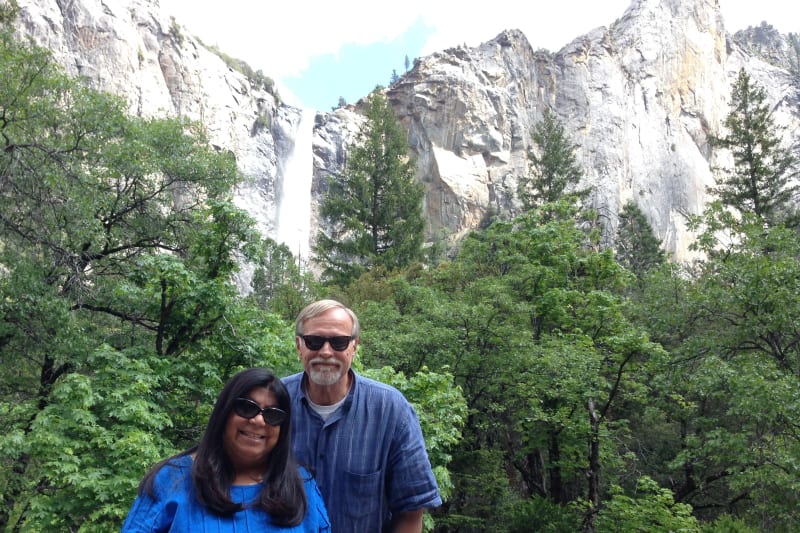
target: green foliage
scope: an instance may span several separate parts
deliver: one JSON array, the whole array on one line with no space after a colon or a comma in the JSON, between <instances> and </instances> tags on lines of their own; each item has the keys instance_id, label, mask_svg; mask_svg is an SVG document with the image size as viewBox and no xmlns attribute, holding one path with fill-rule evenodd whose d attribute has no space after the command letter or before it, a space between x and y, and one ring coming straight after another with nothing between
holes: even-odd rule
<instances>
[{"instance_id":1,"label":"green foliage","mask_svg":"<svg viewBox=\"0 0 800 533\"><path fill-rule=\"evenodd\" d=\"M181 26L177 22L177 20L173 17L171 17L170 32L173 37L176 41L179 46L183 44L184 38L185 38L181 30Z\"/></svg>"},{"instance_id":2,"label":"green foliage","mask_svg":"<svg viewBox=\"0 0 800 533\"><path fill-rule=\"evenodd\" d=\"M540 496L535 496L523 501L515 501L512 497L501 504L505 510L500 514L506 518L500 527L496 527L492 531L501 531L511 533L528 533L533 531L541 533L571 533L580 530L581 517L576 506L562 506Z\"/></svg>"},{"instance_id":3,"label":"green foliage","mask_svg":"<svg viewBox=\"0 0 800 533\"><path fill-rule=\"evenodd\" d=\"M46 482L30 487L29 496L18 499L10 523L24 523L26 528L34 530L60 530L105 531L117 528L127 509L126 502L132 501L140 478L145 470L164 456L175 452L174 447L162 436L171 423L170 417L163 410L153 392L161 385L152 365L154 361L101 346L86 362L96 370L91 376L77 373L68 374L54 386L47 406L35 415L35 420L24 439L26 455L31 457L26 473L29 477L35 470ZM13 450L7 444L9 438L7 434L0 445L4 456Z\"/></svg>"},{"instance_id":4,"label":"green foliage","mask_svg":"<svg viewBox=\"0 0 800 533\"><path fill-rule=\"evenodd\" d=\"M790 32L788 38L790 46L789 57L789 69L796 79L800 77L800 34L796 33Z\"/></svg>"},{"instance_id":5,"label":"green foliage","mask_svg":"<svg viewBox=\"0 0 800 533\"><path fill-rule=\"evenodd\" d=\"M365 112L366 120L355 146L351 148L344 173L329 180L329 189L320 206L320 215L329 231L318 234L314 250L317 260L324 268L324 278L336 285L346 286L368 270L381 267L390 270L404 267L423 259L424 219L422 213L423 187L414 180L413 161L409 159L406 135L384 96L377 90L370 95Z\"/></svg>"},{"instance_id":6,"label":"green foliage","mask_svg":"<svg viewBox=\"0 0 800 533\"><path fill-rule=\"evenodd\" d=\"M459 442L466 417L466 405L460 387L454 385L452 376L446 371L435 373L424 368L409 378L387 366L380 369L366 370L361 371L365 376L394 386L406 396L418 412L427 450L442 497L448 500L453 488L447 467L452 459L451 450Z\"/></svg>"},{"instance_id":7,"label":"green foliage","mask_svg":"<svg viewBox=\"0 0 800 533\"><path fill-rule=\"evenodd\" d=\"M790 531L798 527L797 505L799 434L791 420L800 415L797 393L800 358L797 319L800 308L799 264L800 246L795 229L779 225L765 225L762 217L753 212L732 213L719 202L710 204L703 216L692 221L700 232L697 247L708 257L694 268L652 278L640 306L656 336L671 348L673 361L669 372L654 377L653 383L663 399L661 407L666 415L678 422L673 439L681 451L660 468L680 477L675 492L677 498L694 506L699 519L712 520L717 516L708 509L726 509L745 524L758 530Z\"/></svg>"},{"instance_id":8,"label":"green foliage","mask_svg":"<svg viewBox=\"0 0 800 533\"><path fill-rule=\"evenodd\" d=\"M618 486L612 490L612 498L606 502L599 514L597 525L598 531L621 532L652 532L656 531L671 532L682 532L687 533L700 531L698 521L692 515L692 508L688 505L674 502L671 490L659 487L657 483L645 476L638 480L636 496L626 496Z\"/></svg>"},{"instance_id":9,"label":"green foliage","mask_svg":"<svg viewBox=\"0 0 800 533\"><path fill-rule=\"evenodd\" d=\"M491 449L468 451L461 448L456 454L452 465L454 485L458 494L452 502L433 512L437 525L443 526L443 530L490 531L493 526L502 526L505 521L499 512L509 510L503 505L508 499L509 494L507 481L503 472L504 466L503 456L501 450Z\"/></svg>"},{"instance_id":10,"label":"green foliage","mask_svg":"<svg viewBox=\"0 0 800 533\"><path fill-rule=\"evenodd\" d=\"M288 321L292 321L307 303L316 299L321 295L321 288L314 278L313 273L301 266L286 245L277 243L270 239L264 239L259 259L255 266L251 283L253 291L249 297L261 308L277 314Z\"/></svg>"},{"instance_id":11,"label":"green foliage","mask_svg":"<svg viewBox=\"0 0 800 533\"><path fill-rule=\"evenodd\" d=\"M159 459L196 441L220 385L239 367L265 365L285 374L298 367L287 323L247 305L238 296L233 280L240 261L256 258L258 240L251 218L231 203L232 189L239 176L232 156L211 151L199 125L176 119L143 119L126 116L121 100L88 90L64 75L45 51L1 33L0 38L0 108L4 109L0 126L0 326L0 411L7 429L0 441L0 497L4 502L0 523L11 530L106 531L118 528L145 470Z\"/></svg>"},{"instance_id":12,"label":"green foliage","mask_svg":"<svg viewBox=\"0 0 800 533\"><path fill-rule=\"evenodd\" d=\"M517 194L525 211L560 200L569 187L577 185L582 177L582 170L578 164L574 153L576 146L569 138L556 114L546 108L541 121L537 123L531 135L533 145L528 152L528 159L530 166L528 174L520 177Z\"/></svg>"},{"instance_id":13,"label":"green foliage","mask_svg":"<svg viewBox=\"0 0 800 533\"><path fill-rule=\"evenodd\" d=\"M13 21L17 18L19 11L19 7L16 0L3 0L0 4L0 28L8 28Z\"/></svg>"},{"instance_id":14,"label":"green foliage","mask_svg":"<svg viewBox=\"0 0 800 533\"><path fill-rule=\"evenodd\" d=\"M786 194L794 191L761 91L741 72L724 136L714 142L732 152L736 169L717 189L721 198L689 223L704 260L682 265L667 263L640 211L632 204L622 209L617 254L600 246L597 218L576 206L573 146L552 114L536 125L530 175L522 180L526 213L511 221L491 221L465 239L452 259L432 266L422 252L421 189L414 181L405 138L386 100L377 92L370 97L366 124L342 175L331 181L327 204L331 234L321 236L319 249L330 285L319 285L286 247L258 236L249 217L229 201L238 175L232 156L210 150L200 126L181 120L131 118L120 100L84 89L56 68L46 51L16 42L8 32L0 34L0 297L0 499L0 527L13 531L106 531L118 529L143 474L154 462L197 441L220 386L241 367L266 366L283 376L299 370L290 322L304 304L327 293L347 302L360 316L363 331L356 366L363 374L397 386L415 405L445 504L430 514L441 531L795 531L800 521L800 396L800 280L800 246ZM233 281L242 260L253 267L252 294L242 299Z\"/></svg>"},{"instance_id":15,"label":"green foliage","mask_svg":"<svg viewBox=\"0 0 800 533\"><path fill-rule=\"evenodd\" d=\"M611 476L626 464L612 444L626 435L615 406L645 403L648 392L645 369L662 361L664 353L624 318L622 300L614 294L626 287L629 277L608 251L596 251L593 240L568 213L578 212L567 205L552 204L508 222L495 222L487 230L469 235L455 260L431 270L375 280L367 288L361 279L353 288L371 300L358 309L364 328L365 362L413 370L425 366L450 369L468 403L469 413L463 439L451 465L456 493L444 517L437 516L437 524L501 531L511 508L498 505L510 497L520 505L534 494L563 505L586 493L587 471L599 479L599 472L585 460L592 442L600 442L597 452ZM477 454L485 453L500 465L492 475L478 468ZM597 428L589 424L589 407L596 403Z\"/></svg>"},{"instance_id":16,"label":"green foliage","mask_svg":"<svg viewBox=\"0 0 800 533\"><path fill-rule=\"evenodd\" d=\"M649 223L644 215L634 202L630 201L623 206L619 214L619 224L617 230L617 237L615 241L616 257L618 262L627 268L639 278L652 269L666 262L666 254L661 248L661 243L655 236Z\"/></svg>"},{"instance_id":17,"label":"green foliage","mask_svg":"<svg viewBox=\"0 0 800 533\"><path fill-rule=\"evenodd\" d=\"M252 87L256 89L263 89L277 98L280 98L274 81L271 77L267 76L260 70L255 70L245 61L231 56L223 52L216 46L203 44L207 49L222 59L228 67L243 75L249 80ZM260 121L269 119L258 117L259 122Z\"/></svg>"},{"instance_id":18,"label":"green foliage","mask_svg":"<svg viewBox=\"0 0 800 533\"><path fill-rule=\"evenodd\" d=\"M701 524L701 533L757 533L757 529L749 527L742 521L732 517L729 515L723 515L710 523Z\"/></svg>"},{"instance_id":19,"label":"green foliage","mask_svg":"<svg viewBox=\"0 0 800 533\"><path fill-rule=\"evenodd\" d=\"M764 89L751 80L745 70L741 69L736 81L732 84L731 101L731 110L724 122L725 134L711 139L713 145L731 151L734 167L725 171L725 176L717 186L711 189L719 198L724 206L731 207L741 212L751 212L771 225L786 217L789 205L799 189L792 181L797 172L794 168L796 158L789 149L781 146L780 132L772 117Z\"/></svg>"}]
</instances>

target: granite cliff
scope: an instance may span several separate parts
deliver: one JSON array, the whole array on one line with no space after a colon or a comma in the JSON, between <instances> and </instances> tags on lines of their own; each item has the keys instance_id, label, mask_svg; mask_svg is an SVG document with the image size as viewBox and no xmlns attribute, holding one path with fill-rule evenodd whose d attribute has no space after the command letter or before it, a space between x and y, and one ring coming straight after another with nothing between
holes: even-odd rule
<instances>
[{"instance_id":1,"label":"granite cliff","mask_svg":"<svg viewBox=\"0 0 800 533\"><path fill-rule=\"evenodd\" d=\"M728 110L730 85L741 67L767 91L777 122L786 127L786 143L800 148L800 86L796 69L792 72L787 38L765 25L732 35L726 32L716 0L634 0L613 24L578 37L558 51L533 50L524 34L511 28L475 48L457 47L422 57L385 92L401 121L408 128L410 149L417 162L417 178L426 186L425 207L431 237L444 235L453 243L492 214L510 215L517 209L514 194L518 177L526 171L526 155L533 126L547 107L557 113L575 143L592 201L613 231L618 211L627 200L634 200L646 214L666 250L677 260L688 259L691 237L684 226L684 213L699 213L708 199L705 188L714 183L714 168L726 162L709 148L708 135L716 133ZM181 115L204 122L213 146L233 152L246 179L236 192L236 201L255 217L263 234L281 238L294 250L303 254L318 225L316 206L324 190L324 177L340 170L361 120L358 103L328 112L307 112L282 103L268 77L208 46L160 10L157 0L20 0L19 31L51 50L69 73L84 77L92 87L125 96L133 113L144 115ZM302 155L310 168L297 174L289 163ZM285 217L288 208L302 219ZM304 180L298 197L296 180Z\"/></svg>"}]
</instances>

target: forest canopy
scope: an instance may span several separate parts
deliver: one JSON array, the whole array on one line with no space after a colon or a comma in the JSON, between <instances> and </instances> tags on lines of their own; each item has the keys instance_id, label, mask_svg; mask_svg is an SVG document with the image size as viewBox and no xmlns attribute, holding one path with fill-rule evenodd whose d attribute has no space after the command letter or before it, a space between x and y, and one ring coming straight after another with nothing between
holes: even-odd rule
<instances>
[{"instance_id":1,"label":"forest canopy","mask_svg":"<svg viewBox=\"0 0 800 533\"><path fill-rule=\"evenodd\" d=\"M584 203L572 158L573 145L552 113L533 130L530 163L517 216L497 219L467 236L450 258L420 253L419 190L390 109L377 95L349 177L363 190L388 192L368 219L349 216L343 235L370 235L368 222L378 220L381 237L346 251L360 257L356 267L318 281L286 248L259 234L247 213L232 204L233 188L241 177L231 154L210 148L201 125L177 118L130 117L119 98L89 90L64 74L47 52L0 32L0 412L6 430L0 436L0 525L10 531L106 531L118 529L149 466L197 441L222 383L241 368L265 365L282 377L300 369L294 352L292 319L303 303L322 296L338 298L358 312L364 332L356 364L359 371L400 388L416 406L445 504L428 515L425 527L434 531L793 531L800 526L800 254L793 183L794 155L772 141L778 133L760 107L759 90L743 71L732 88L732 114L714 149L737 151L745 141L760 145L758 162L736 154L736 166L718 180L718 200L692 220L699 260L682 265L667 260L642 214L632 205L623 210L613 247L601 239L606 221ZM255 266L250 295L239 293L234 278L244 260ZM401 221L412 230L396 231L386 213L404 199ZM325 216L349 215L333 200ZM338 260L343 250L322 248ZM334 188L339 199L355 192ZM757 125L736 117L762 117Z\"/></svg>"}]
</instances>

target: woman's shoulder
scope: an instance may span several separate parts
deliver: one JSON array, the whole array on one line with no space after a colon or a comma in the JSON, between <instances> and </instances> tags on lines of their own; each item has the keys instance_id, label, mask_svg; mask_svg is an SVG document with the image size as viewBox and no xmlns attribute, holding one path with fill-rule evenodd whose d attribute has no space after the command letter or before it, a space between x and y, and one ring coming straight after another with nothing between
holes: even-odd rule
<instances>
[{"instance_id":1,"label":"woman's shoulder","mask_svg":"<svg viewBox=\"0 0 800 533\"><path fill-rule=\"evenodd\" d=\"M317 484L313 473L309 469L304 466L298 466L298 471L301 479L305 487L307 494L319 493L319 488Z\"/></svg>"},{"instance_id":2,"label":"woman's shoulder","mask_svg":"<svg viewBox=\"0 0 800 533\"><path fill-rule=\"evenodd\" d=\"M181 471L186 470L191 470L193 459L192 455L188 454L182 454L171 458L166 461L163 466L166 467L179 470Z\"/></svg>"},{"instance_id":3,"label":"woman's shoulder","mask_svg":"<svg viewBox=\"0 0 800 533\"><path fill-rule=\"evenodd\" d=\"M311 471L306 467L302 465L298 465L298 472L300 476L304 483L306 483L309 481L314 481L314 477Z\"/></svg>"},{"instance_id":4,"label":"woman's shoulder","mask_svg":"<svg viewBox=\"0 0 800 533\"><path fill-rule=\"evenodd\" d=\"M174 484L184 480L190 480L191 476L191 469L193 460L190 455L181 455L171 458L164 462L156 473L154 481L156 485Z\"/></svg>"}]
</instances>

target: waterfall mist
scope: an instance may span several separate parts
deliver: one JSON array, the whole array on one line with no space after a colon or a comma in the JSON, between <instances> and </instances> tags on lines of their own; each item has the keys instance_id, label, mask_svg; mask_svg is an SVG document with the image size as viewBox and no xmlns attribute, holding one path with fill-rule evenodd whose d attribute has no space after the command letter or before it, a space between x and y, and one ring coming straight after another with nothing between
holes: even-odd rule
<instances>
[{"instance_id":1,"label":"waterfall mist","mask_svg":"<svg viewBox=\"0 0 800 533\"><path fill-rule=\"evenodd\" d=\"M309 252L311 203L311 187L313 172L313 158L312 143L315 109L304 109L298 122L293 150L285 165L281 187L281 192L277 207L276 241L285 244L298 259L307 259Z\"/></svg>"}]
</instances>

